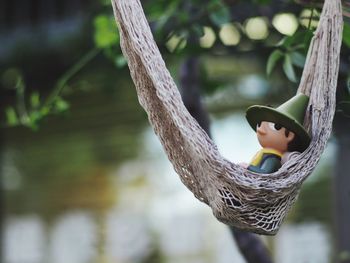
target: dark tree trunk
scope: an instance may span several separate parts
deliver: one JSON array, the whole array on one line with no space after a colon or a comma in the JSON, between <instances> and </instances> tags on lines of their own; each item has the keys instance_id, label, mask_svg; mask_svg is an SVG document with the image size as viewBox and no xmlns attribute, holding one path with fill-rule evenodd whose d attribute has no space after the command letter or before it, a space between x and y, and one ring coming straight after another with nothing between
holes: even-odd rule
<instances>
[{"instance_id":1,"label":"dark tree trunk","mask_svg":"<svg viewBox=\"0 0 350 263\"><path fill-rule=\"evenodd\" d=\"M180 73L180 90L184 104L190 113L198 122L202 128L206 131L209 136L211 136L210 132L210 128L209 117L207 111L205 110L201 101L200 88L200 75L199 61L197 57L190 57L186 58L181 66Z\"/></svg>"},{"instance_id":2,"label":"dark tree trunk","mask_svg":"<svg viewBox=\"0 0 350 263\"><path fill-rule=\"evenodd\" d=\"M182 64L180 72L180 87L182 95L182 98L186 107L190 113L198 122L205 131L210 135L208 112L203 107L200 97L200 78L199 61L197 57L188 57ZM242 255L246 260L247 263L271 263L272 260L267 249L257 235L240 230L233 227L230 227L231 232L236 241Z\"/></svg>"},{"instance_id":3,"label":"dark tree trunk","mask_svg":"<svg viewBox=\"0 0 350 263\"><path fill-rule=\"evenodd\" d=\"M334 130L337 140L337 151L333 188L334 192L333 196L334 202L334 215L336 247L336 263L350 263L350 173L350 116L340 113L336 115L334 123ZM347 84L345 79L340 78L338 88L338 103L344 98L346 97L348 91L344 88Z\"/></svg>"},{"instance_id":4,"label":"dark tree trunk","mask_svg":"<svg viewBox=\"0 0 350 263\"><path fill-rule=\"evenodd\" d=\"M337 123L341 127L336 128L338 145L337 152L336 166L334 180L334 199L336 240L336 254L338 259L337 263L350 263L350 178L349 174L350 170L350 139L349 135L350 131L349 119L346 124L343 122Z\"/></svg>"},{"instance_id":5,"label":"dark tree trunk","mask_svg":"<svg viewBox=\"0 0 350 263\"><path fill-rule=\"evenodd\" d=\"M247 262L248 263L271 263L273 262L271 257L267 249L260 239L258 237L256 234L251 233L232 227L230 227L231 232L241 253L244 257Z\"/></svg>"}]
</instances>

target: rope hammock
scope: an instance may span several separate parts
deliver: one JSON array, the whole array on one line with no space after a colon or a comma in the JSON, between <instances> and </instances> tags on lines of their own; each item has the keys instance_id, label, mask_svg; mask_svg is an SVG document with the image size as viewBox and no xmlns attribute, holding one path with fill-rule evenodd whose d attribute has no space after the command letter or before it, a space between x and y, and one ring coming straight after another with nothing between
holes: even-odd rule
<instances>
[{"instance_id":1,"label":"rope hammock","mask_svg":"<svg viewBox=\"0 0 350 263\"><path fill-rule=\"evenodd\" d=\"M225 159L219 152L217 147L186 109L183 103L179 92L163 60L153 37L139 0L112 0L114 12L121 33L121 46L124 54L127 59L132 78L135 84L140 103L147 113L150 121L166 152L181 180L198 199L210 206L217 219L229 225L260 234L272 235L276 233L291 206L296 200L301 184L311 173L319 160L321 155L330 136L335 108L335 98L343 24L340 0L325 0L323 9L318 27L311 42L304 70L298 91L310 97L304 124L312 137L311 143L307 150L288 161L275 173L267 175L253 173Z\"/></svg>"}]
</instances>

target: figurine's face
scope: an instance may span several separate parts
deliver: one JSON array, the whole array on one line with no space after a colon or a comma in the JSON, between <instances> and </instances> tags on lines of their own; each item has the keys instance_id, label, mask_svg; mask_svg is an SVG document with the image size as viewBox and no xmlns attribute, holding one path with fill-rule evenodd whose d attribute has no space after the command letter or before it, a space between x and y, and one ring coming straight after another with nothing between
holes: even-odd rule
<instances>
[{"instance_id":1,"label":"figurine's face","mask_svg":"<svg viewBox=\"0 0 350 263\"><path fill-rule=\"evenodd\" d=\"M269 148L277 150L281 152L282 153L286 152L288 148L288 143L294 139L295 135L293 132L286 132L286 129L278 124L277 124L270 122L263 121L260 125L257 126L257 134L258 140L260 144L263 148Z\"/></svg>"}]
</instances>

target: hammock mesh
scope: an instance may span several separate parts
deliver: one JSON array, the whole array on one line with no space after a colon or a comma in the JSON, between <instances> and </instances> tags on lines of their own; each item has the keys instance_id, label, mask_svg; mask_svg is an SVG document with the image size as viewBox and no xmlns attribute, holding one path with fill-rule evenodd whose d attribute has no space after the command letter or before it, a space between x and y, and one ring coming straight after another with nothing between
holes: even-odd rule
<instances>
[{"instance_id":1,"label":"hammock mesh","mask_svg":"<svg viewBox=\"0 0 350 263\"><path fill-rule=\"evenodd\" d=\"M311 43L301 81L298 91L310 96L310 101L307 109L305 125L312 137L311 144L305 152L286 162L278 172L269 175L255 174L223 158L214 143L185 108L178 90L163 60L153 37L139 0L112 0L114 13L120 30L122 51L127 59L132 78L135 84L140 103L147 113L151 124L181 180L194 195L201 201L209 205L217 219L227 224L256 233L271 235L276 233L291 206L296 200L301 184L311 173L319 160L331 132L333 118L335 110L335 93L337 85L337 80L343 21L340 0L325 0L319 24Z\"/></svg>"}]
</instances>

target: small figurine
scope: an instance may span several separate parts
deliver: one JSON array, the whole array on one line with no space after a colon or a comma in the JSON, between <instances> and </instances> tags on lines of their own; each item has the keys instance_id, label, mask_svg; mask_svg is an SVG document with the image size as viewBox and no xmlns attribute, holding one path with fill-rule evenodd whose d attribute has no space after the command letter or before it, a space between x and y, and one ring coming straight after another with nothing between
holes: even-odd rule
<instances>
[{"instance_id":1,"label":"small figurine","mask_svg":"<svg viewBox=\"0 0 350 263\"><path fill-rule=\"evenodd\" d=\"M257 137L260 144L263 148L256 154L250 164L245 166L247 169L253 172L266 174L276 172L281 166L281 160L283 156L291 152L303 152L308 146L311 140L309 135L303 126L304 118L307 105L308 105L309 97L300 93L275 109L267 106L261 106L257 105L249 107L246 112L246 117L250 125L257 133Z\"/></svg>"}]
</instances>

